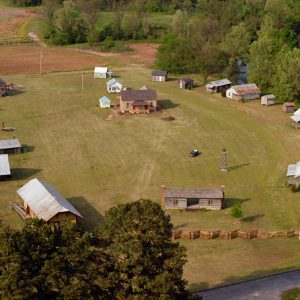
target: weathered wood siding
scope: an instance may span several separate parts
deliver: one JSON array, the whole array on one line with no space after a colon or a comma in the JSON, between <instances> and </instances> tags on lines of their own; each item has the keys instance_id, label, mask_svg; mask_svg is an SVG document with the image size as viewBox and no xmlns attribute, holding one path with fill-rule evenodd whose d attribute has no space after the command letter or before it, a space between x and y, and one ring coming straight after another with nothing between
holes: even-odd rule
<instances>
[{"instance_id":1,"label":"weathered wood siding","mask_svg":"<svg viewBox=\"0 0 300 300\"><path fill-rule=\"evenodd\" d=\"M193 199L193 204L189 206L189 200L184 198L177 198L173 197L175 198L165 198L164 201L164 207L167 209L180 209L197 210L201 209L216 210L221 210L223 201L222 199L197 199L198 203L194 203L196 199Z\"/></svg>"},{"instance_id":2,"label":"weathered wood siding","mask_svg":"<svg viewBox=\"0 0 300 300\"><path fill-rule=\"evenodd\" d=\"M170 209L185 209L187 206L187 200L183 198L165 198L165 208Z\"/></svg>"},{"instance_id":3,"label":"weathered wood siding","mask_svg":"<svg viewBox=\"0 0 300 300\"><path fill-rule=\"evenodd\" d=\"M66 222L66 221L70 221L75 224L77 223L77 218L73 213L69 212L62 212L57 214L47 222L50 226L55 224L56 223L60 224Z\"/></svg>"},{"instance_id":4,"label":"weathered wood siding","mask_svg":"<svg viewBox=\"0 0 300 300\"><path fill-rule=\"evenodd\" d=\"M124 101L120 100L120 110L123 112L127 112L134 111L133 108L133 101ZM148 101L142 101L146 103L147 103L149 111L156 111L157 109L157 101L155 100L150 101L150 100Z\"/></svg>"},{"instance_id":5,"label":"weathered wood siding","mask_svg":"<svg viewBox=\"0 0 300 300\"><path fill-rule=\"evenodd\" d=\"M288 185L300 185L300 177L296 178L293 176L289 176L287 177L288 179Z\"/></svg>"},{"instance_id":6,"label":"weathered wood siding","mask_svg":"<svg viewBox=\"0 0 300 300\"><path fill-rule=\"evenodd\" d=\"M152 81L160 82L164 82L167 81L167 77L165 76L152 76Z\"/></svg>"},{"instance_id":7,"label":"weathered wood siding","mask_svg":"<svg viewBox=\"0 0 300 300\"><path fill-rule=\"evenodd\" d=\"M260 98L260 94L258 93L254 94L246 94L241 96L242 99L245 100L251 100L258 99Z\"/></svg>"}]
</instances>

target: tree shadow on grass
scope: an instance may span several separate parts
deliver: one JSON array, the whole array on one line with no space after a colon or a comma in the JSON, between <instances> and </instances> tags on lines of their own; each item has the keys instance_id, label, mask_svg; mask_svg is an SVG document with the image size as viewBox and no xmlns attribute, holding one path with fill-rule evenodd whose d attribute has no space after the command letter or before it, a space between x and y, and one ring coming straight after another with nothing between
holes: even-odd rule
<instances>
[{"instance_id":1,"label":"tree shadow on grass","mask_svg":"<svg viewBox=\"0 0 300 300\"><path fill-rule=\"evenodd\" d=\"M233 171L244 167L250 165L250 163L244 163L242 164L237 165L230 167L229 166L229 171Z\"/></svg>"},{"instance_id":2,"label":"tree shadow on grass","mask_svg":"<svg viewBox=\"0 0 300 300\"><path fill-rule=\"evenodd\" d=\"M75 196L77 197L72 197L67 199L79 212L83 217L83 218L80 222L88 231L92 231L95 227L97 225L102 222L104 218L86 198L82 196Z\"/></svg>"},{"instance_id":3,"label":"tree shadow on grass","mask_svg":"<svg viewBox=\"0 0 300 300\"><path fill-rule=\"evenodd\" d=\"M229 208L234 206L238 204L240 205L245 202L251 200L250 198L241 199L237 198L225 198L225 208Z\"/></svg>"},{"instance_id":4,"label":"tree shadow on grass","mask_svg":"<svg viewBox=\"0 0 300 300\"><path fill-rule=\"evenodd\" d=\"M158 101L159 106L163 109L167 109L174 108L180 105L181 104L177 104L173 103L170 99L163 99Z\"/></svg>"},{"instance_id":5,"label":"tree shadow on grass","mask_svg":"<svg viewBox=\"0 0 300 300\"><path fill-rule=\"evenodd\" d=\"M242 218L241 221L244 222L252 222L264 216L264 214L255 214L257 215L247 216Z\"/></svg>"},{"instance_id":6,"label":"tree shadow on grass","mask_svg":"<svg viewBox=\"0 0 300 300\"><path fill-rule=\"evenodd\" d=\"M201 282L199 283L194 283L190 285L189 290L192 292L198 292L203 290L207 290L209 287L209 286L207 282Z\"/></svg>"},{"instance_id":7,"label":"tree shadow on grass","mask_svg":"<svg viewBox=\"0 0 300 300\"><path fill-rule=\"evenodd\" d=\"M11 171L11 176L6 180L12 181L23 180L27 179L40 172L43 169L27 168L12 168Z\"/></svg>"},{"instance_id":8,"label":"tree shadow on grass","mask_svg":"<svg viewBox=\"0 0 300 300\"><path fill-rule=\"evenodd\" d=\"M188 224L189 223L184 223L182 224L174 225L173 229L176 230L182 229L183 228L187 226Z\"/></svg>"}]
</instances>

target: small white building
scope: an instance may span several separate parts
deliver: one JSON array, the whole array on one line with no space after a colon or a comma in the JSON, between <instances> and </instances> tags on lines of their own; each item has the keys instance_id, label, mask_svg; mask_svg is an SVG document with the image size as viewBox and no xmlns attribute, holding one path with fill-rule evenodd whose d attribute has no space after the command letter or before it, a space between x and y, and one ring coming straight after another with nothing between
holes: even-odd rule
<instances>
[{"instance_id":1,"label":"small white building","mask_svg":"<svg viewBox=\"0 0 300 300\"><path fill-rule=\"evenodd\" d=\"M300 185L300 162L299 160L296 164L292 164L288 165L288 168L286 176L287 176L287 184L290 185Z\"/></svg>"},{"instance_id":2,"label":"small white building","mask_svg":"<svg viewBox=\"0 0 300 300\"><path fill-rule=\"evenodd\" d=\"M107 83L107 92L110 93L120 93L123 88L122 84L114 78L110 79Z\"/></svg>"},{"instance_id":3,"label":"small white building","mask_svg":"<svg viewBox=\"0 0 300 300\"><path fill-rule=\"evenodd\" d=\"M152 73L152 81L160 82L164 82L168 80L168 71L157 70L153 70Z\"/></svg>"},{"instance_id":4,"label":"small white building","mask_svg":"<svg viewBox=\"0 0 300 300\"><path fill-rule=\"evenodd\" d=\"M237 101L250 100L259 99L260 97L261 92L259 88L258 88L256 84L244 84L242 85L237 85L233 86L226 91L226 97L230 99L237 100Z\"/></svg>"},{"instance_id":5,"label":"small white building","mask_svg":"<svg viewBox=\"0 0 300 300\"><path fill-rule=\"evenodd\" d=\"M104 96L99 99L99 104L100 108L110 108L111 106L111 101L108 97Z\"/></svg>"},{"instance_id":6,"label":"small white building","mask_svg":"<svg viewBox=\"0 0 300 300\"><path fill-rule=\"evenodd\" d=\"M226 78L224 79L212 81L208 83L205 85L207 92L212 93L219 93L225 91L231 87L231 81L230 81Z\"/></svg>"},{"instance_id":7,"label":"small white building","mask_svg":"<svg viewBox=\"0 0 300 300\"><path fill-rule=\"evenodd\" d=\"M8 154L1 154L0 157L0 178L5 178L10 176L11 174L10 166L9 161Z\"/></svg>"},{"instance_id":8,"label":"small white building","mask_svg":"<svg viewBox=\"0 0 300 300\"><path fill-rule=\"evenodd\" d=\"M289 117L295 122L295 127L299 129L300 127L300 109L299 109L295 112L294 112L293 116Z\"/></svg>"},{"instance_id":9,"label":"small white building","mask_svg":"<svg viewBox=\"0 0 300 300\"><path fill-rule=\"evenodd\" d=\"M94 79L99 78L110 78L112 75L112 71L106 67L95 67L94 72Z\"/></svg>"},{"instance_id":10,"label":"small white building","mask_svg":"<svg viewBox=\"0 0 300 300\"><path fill-rule=\"evenodd\" d=\"M274 105L276 101L276 97L272 94L268 94L270 95L265 95L261 97L261 104L264 105L268 106L270 105Z\"/></svg>"}]
</instances>

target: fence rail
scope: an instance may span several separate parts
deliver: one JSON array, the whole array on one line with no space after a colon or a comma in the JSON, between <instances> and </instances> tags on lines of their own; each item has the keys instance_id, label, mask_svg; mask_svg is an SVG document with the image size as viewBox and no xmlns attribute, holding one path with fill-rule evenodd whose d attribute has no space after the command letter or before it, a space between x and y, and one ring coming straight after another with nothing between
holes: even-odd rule
<instances>
[{"instance_id":1,"label":"fence rail","mask_svg":"<svg viewBox=\"0 0 300 300\"><path fill-rule=\"evenodd\" d=\"M191 240L199 238L204 239L213 239L217 238L232 239L238 238L249 239L260 239L283 238L291 238L299 236L300 230L296 230L292 229L287 231L280 231L268 232L256 229L251 230L247 231L236 230L230 231L219 230L215 231L206 231L198 230L194 231L178 230L174 230L172 233L172 240L183 238L181 239L189 239Z\"/></svg>"}]
</instances>

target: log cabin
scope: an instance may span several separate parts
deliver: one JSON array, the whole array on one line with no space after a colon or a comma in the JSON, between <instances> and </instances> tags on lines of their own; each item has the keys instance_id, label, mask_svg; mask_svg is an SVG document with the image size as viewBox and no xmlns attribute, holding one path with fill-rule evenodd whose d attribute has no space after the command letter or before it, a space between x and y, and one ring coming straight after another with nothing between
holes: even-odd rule
<instances>
[{"instance_id":1,"label":"log cabin","mask_svg":"<svg viewBox=\"0 0 300 300\"><path fill-rule=\"evenodd\" d=\"M221 210L224 206L224 190L221 188L207 188L185 189L178 189L180 188L172 189L166 188L163 184L161 187L161 204L163 208L170 209L196 210L202 209L213 210Z\"/></svg>"}]
</instances>

